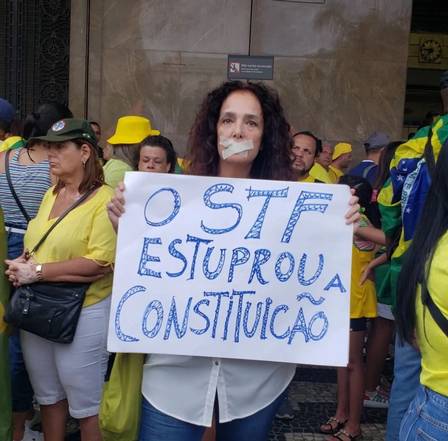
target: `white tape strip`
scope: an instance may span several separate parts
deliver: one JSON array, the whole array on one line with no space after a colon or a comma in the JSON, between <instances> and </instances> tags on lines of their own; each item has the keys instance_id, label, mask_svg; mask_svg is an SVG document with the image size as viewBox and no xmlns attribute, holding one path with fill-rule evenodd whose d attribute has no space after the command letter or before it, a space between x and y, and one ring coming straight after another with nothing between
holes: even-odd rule
<instances>
[{"instance_id":1,"label":"white tape strip","mask_svg":"<svg viewBox=\"0 0 448 441\"><path fill-rule=\"evenodd\" d=\"M225 160L231 156L238 154L243 154L244 152L247 157L247 151L252 150L254 147L252 140L244 140L239 142L232 139L227 139L227 138L220 141L221 146L223 146L222 155L223 159Z\"/></svg>"}]
</instances>

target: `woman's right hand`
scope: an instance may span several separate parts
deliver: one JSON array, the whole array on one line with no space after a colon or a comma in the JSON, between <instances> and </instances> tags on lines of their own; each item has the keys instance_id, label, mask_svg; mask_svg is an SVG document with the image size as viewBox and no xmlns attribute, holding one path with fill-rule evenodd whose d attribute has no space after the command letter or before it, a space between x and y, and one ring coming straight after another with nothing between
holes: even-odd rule
<instances>
[{"instance_id":1,"label":"woman's right hand","mask_svg":"<svg viewBox=\"0 0 448 441\"><path fill-rule=\"evenodd\" d=\"M112 224L115 231L119 230L118 229L118 225L119 219L125 210L124 206L125 206L124 192L125 188L124 183L120 182L115 190L115 194L107 206L107 210L108 216Z\"/></svg>"},{"instance_id":2,"label":"woman's right hand","mask_svg":"<svg viewBox=\"0 0 448 441\"><path fill-rule=\"evenodd\" d=\"M373 266L371 261L366 267L363 272L360 279L360 284L362 285L368 280L375 281L374 276L373 269L375 268L374 264Z\"/></svg>"}]
</instances>

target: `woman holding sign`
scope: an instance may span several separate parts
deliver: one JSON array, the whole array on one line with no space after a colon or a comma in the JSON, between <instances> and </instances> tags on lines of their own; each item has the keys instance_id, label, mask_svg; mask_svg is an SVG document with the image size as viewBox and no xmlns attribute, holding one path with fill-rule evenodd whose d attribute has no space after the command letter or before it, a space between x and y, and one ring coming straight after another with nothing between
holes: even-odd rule
<instances>
[{"instance_id":1,"label":"woman holding sign","mask_svg":"<svg viewBox=\"0 0 448 441\"><path fill-rule=\"evenodd\" d=\"M143 402L140 441L166 440L173 441L200 440L207 426L211 425L214 413L217 421L216 434L217 440L266 440L268 436L275 413L283 398L283 392L294 376L296 365L284 363L155 354L148 357L144 370L142 386ZM287 122L277 94L262 84L234 81L225 83L208 94L200 109L190 133L188 163L188 173L194 175L260 179L293 180L290 158L292 143ZM108 207L109 217L116 228L124 209L123 186L120 186ZM347 215L350 223L358 219L356 199L352 199L353 206Z\"/></svg>"}]
</instances>

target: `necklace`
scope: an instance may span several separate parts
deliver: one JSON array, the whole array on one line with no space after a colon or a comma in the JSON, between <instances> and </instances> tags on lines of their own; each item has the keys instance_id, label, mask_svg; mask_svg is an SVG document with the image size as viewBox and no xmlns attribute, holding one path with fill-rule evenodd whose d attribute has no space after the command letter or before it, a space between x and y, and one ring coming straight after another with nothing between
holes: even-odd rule
<instances>
[{"instance_id":1,"label":"necklace","mask_svg":"<svg viewBox=\"0 0 448 441\"><path fill-rule=\"evenodd\" d=\"M63 188L65 198L71 200L75 201L79 200L82 196L79 192L73 193L71 194L67 192L66 187Z\"/></svg>"}]
</instances>

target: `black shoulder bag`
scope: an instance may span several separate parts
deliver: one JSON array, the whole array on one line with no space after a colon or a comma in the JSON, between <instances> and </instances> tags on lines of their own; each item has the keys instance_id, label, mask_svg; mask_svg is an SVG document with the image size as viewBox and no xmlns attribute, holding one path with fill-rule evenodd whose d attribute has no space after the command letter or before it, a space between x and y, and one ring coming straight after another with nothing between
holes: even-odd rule
<instances>
[{"instance_id":1,"label":"black shoulder bag","mask_svg":"<svg viewBox=\"0 0 448 441\"><path fill-rule=\"evenodd\" d=\"M57 282L38 282L21 286L16 289L7 307L4 320L14 326L54 342L67 344L73 341L86 292L91 283ZM63 213L48 230L28 255L30 257L36 252L51 232L72 210L78 206L92 194L94 189L86 193Z\"/></svg>"},{"instance_id":2,"label":"black shoulder bag","mask_svg":"<svg viewBox=\"0 0 448 441\"><path fill-rule=\"evenodd\" d=\"M426 285L425 282L422 286L422 301L428 308L433 319L444 334L448 337L448 319L444 316L442 312L434 302Z\"/></svg>"}]
</instances>

